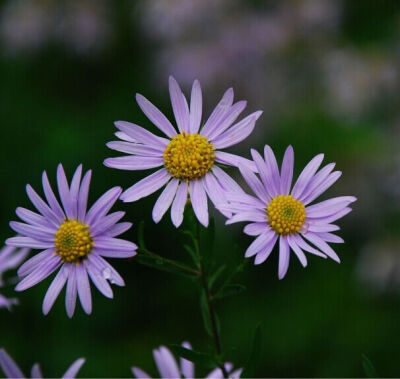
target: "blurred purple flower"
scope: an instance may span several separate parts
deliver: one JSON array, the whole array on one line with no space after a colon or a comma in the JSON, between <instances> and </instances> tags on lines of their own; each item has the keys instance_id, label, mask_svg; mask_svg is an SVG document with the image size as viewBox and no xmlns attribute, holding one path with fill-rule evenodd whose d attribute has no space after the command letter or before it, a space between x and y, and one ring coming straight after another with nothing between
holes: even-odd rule
<instances>
[{"instance_id":1,"label":"blurred purple flower","mask_svg":"<svg viewBox=\"0 0 400 379\"><path fill-rule=\"evenodd\" d=\"M105 166L123 170L140 170L164 167L138 182L122 194L121 199L126 202L136 201L155 192L166 185L153 209L153 221L159 222L172 203L171 214L173 224L178 228L182 222L184 209L189 193L192 206L197 218L205 227L209 224L207 197L217 206L225 201L223 193L227 190L241 191L240 187L215 163L219 163L234 166L242 164L254 169L254 164L246 159L220 150L237 144L249 136L262 112L259 111L252 113L237 123L235 121L246 107L247 101L239 101L233 104L234 94L232 88L228 89L204 125L201 128L202 108L202 94L200 85L197 80L193 83L190 103L190 107L176 80L170 76L169 87L172 106L179 133L162 112L141 95L137 94L136 99L143 112L168 138L159 137L137 125L119 120L115 125L122 133L123 142L111 142L107 144L109 148L129 154L128 156L105 159ZM230 211L225 211L226 216L230 215Z\"/></svg>"},{"instance_id":2,"label":"blurred purple flower","mask_svg":"<svg viewBox=\"0 0 400 379\"><path fill-rule=\"evenodd\" d=\"M23 291L39 283L60 268L58 273L48 289L43 302L43 313L47 315L66 282L66 307L68 316L73 317L77 294L84 310L89 315L92 310L92 300L88 275L101 293L108 298L113 298L113 292L107 281L123 287L124 282L120 275L102 257L121 258L134 257L136 248L136 244L115 237L131 228L131 223L117 223L126 214L122 212L108 213L122 192L121 187L115 187L106 192L87 212L87 204L92 171L87 172L82 179L82 164L78 167L69 186L61 163L57 171L57 183L62 206L57 199L51 187L46 172L43 173L42 182L47 204L28 184L27 189L28 196L40 214L18 207L16 213L25 223L11 221L10 225L20 236L8 239L7 245L45 250L31 258L18 269L19 277L25 277L16 287L16 291Z\"/></svg>"},{"instance_id":3,"label":"blurred purple flower","mask_svg":"<svg viewBox=\"0 0 400 379\"><path fill-rule=\"evenodd\" d=\"M331 51L325 55L322 61L323 73L322 77L327 95L327 102L328 106L333 112L348 116L358 117L363 114L369 109L384 99L389 100L393 93L398 90L400 77L397 71L397 62L392 61L388 56L381 56L378 52L371 55L362 54L354 50L341 50L337 51Z\"/></svg>"},{"instance_id":4,"label":"blurred purple flower","mask_svg":"<svg viewBox=\"0 0 400 379\"><path fill-rule=\"evenodd\" d=\"M6 349L0 348L0 366L2 367L3 371L7 378L25 378L24 374L20 368L5 350ZM61 378L75 378L83 364L85 363L85 358L80 358L75 361L67 370ZM40 367L36 362L33 366L31 370L31 378L44 378Z\"/></svg>"},{"instance_id":5,"label":"blurred purple flower","mask_svg":"<svg viewBox=\"0 0 400 379\"><path fill-rule=\"evenodd\" d=\"M60 13L59 21L56 26L56 35L65 45L78 54L83 55L89 55L101 51L110 41L112 33L112 28L109 21L110 7L110 2L106 0L77 0L65 2L65 7Z\"/></svg>"},{"instance_id":6,"label":"blurred purple flower","mask_svg":"<svg viewBox=\"0 0 400 379\"><path fill-rule=\"evenodd\" d=\"M19 266L29 253L29 248L17 249L11 246L7 246L0 250L0 288L4 286L4 282L3 277L4 272L15 268ZM18 300L15 298L7 298L0 294L0 308L6 308L10 311L12 306L18 304Z\"/></svg>"},{"instance_id":7,"label":"blurred purple flower","mask_svg":"<svg viewBox=\"0 0 400 379\"><path fill-rule=\"evenodd\" d=\"M357 276L362 283L368 286L368 290L375 294L381 294L390 291L400 292L400 259L399 255L400 247L400 241L397 239L388 239L386 240L382 240L374 241L365 246L361 251L356 269Z\"/></svg>"},{"instance_id":8,"label":"blurred purple flower","mask_svg":"<svg viewBox=\"0 0 400 379\"><path fill-rule=\"evenodd\" d=\"M6 2L0 15L0 38L5 51L12 53L27 52L33 51L37 49L47 42L50 34L49 29L51 28L52 18L51 10L44 2L35 0L17 0Z\"/></svg>"},{"instance_id":9,"label":"blurred purple flower","mask_svg":"<svg viewBox=\"0 0 400 379\"><path fill-rule=\"evenodd\" d=\"M310 84L311 80L320 81L314 74L319 64L315 58L315 52L319 55L327 49L340 24L340 18L342 3L338 1L302 0L296 2L284 1L259 7L255 9L247 2L232 0L174 0L175 6L171 6L170 0L147 0L140 3L139 10L144 31L151 40L157 42L154 61L157 80L165 77L166 73L173 73L182 84L190 84L195 76L205 85L217 90L227 82L236 81L237 85L246 97L266 111L266 117L273 117L283 108L287 113L287 104L304 97L304 85L297 82ZM297 48L299 44L307 46L301 50Z\"/></svg>"},{"instance_id":10,"label":"blurred purple flower","mask_svg":"<svg viewBox=\"0 0 400 379\"><path fill-rule=\"evenodd\" d=\"M255 264L262 264L269 256L279 239L279 266L278 275L280 279L284 278L288 270L290 257L290 249L292 249L303 266L307 266L307 261L304 251L311 253L324 258L329 257L339 263L340 259L327 242L334 243L344 243L343 239L331 233L340 229L337 225L331 224L350 212L349 204L357 199L352 196L345 196L329 199L313 205L308 205L334 184L341 175L340 171L333 171L335 164L330 163L318 171L325 155L320 154L313 158L303 170L292 188L294 153L291 145L286 149L280 173L275 156L271 148L266 144L264 151L264 158L256 151L252 149L252 155L261 180L247 168L243 166L238 167L244 179L256 196L234 193L226 195L229 202L228 208L234 215L225 224L230 224L238 222L252 222L243 229L245 234L257 237L246 251L245 256L250 257L255 256ZM311 242L315 247L308 244L305 240Z\"/></svg>"},{"instance_id":11,"label":"blurred purple flower","mask_svg":"<svg viewBox=\"0 0 400 379\"><path fill-rule=\"evenodd\" d=\"M5 51L12 54L34 52L40 50L52 42L61 43L76 54L85 55L96 53L105 47L111 39L112 29L109 18L111 2L106 0L72 0L66 3L58 2L49 2L38 0L14 0L6 2L0 14L0 38Z\"/></svg>"},{"instance_id":12,"label":"blurred purple flower","mask_svg":"<svg viewBox=\"0 0 400 379\"><path fill-rule=\"evenodd\" d=\"M153 353L154 359L159 373L159 377L164 378L196 378L194 363L182 358L180 360L179 364L169 349L165 346L161 346L157 349L153 349ZM233 365L230 363L225 363L225 368L229 375L229 378L236 379L241 377L242 369L233 370ZM132 373L137 378L151 378L148 374L138 367L132 367ZM224 378L221 368L216 368L205 377L208 378ZM181 345L188 349L192 349L190 343L185 342Z\"/></svg>"}]
</instances>

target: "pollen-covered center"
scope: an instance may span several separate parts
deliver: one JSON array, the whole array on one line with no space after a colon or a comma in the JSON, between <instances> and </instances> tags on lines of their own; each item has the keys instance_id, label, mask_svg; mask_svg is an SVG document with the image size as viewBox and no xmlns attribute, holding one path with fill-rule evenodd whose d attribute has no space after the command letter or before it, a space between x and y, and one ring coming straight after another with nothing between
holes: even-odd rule
<instances>
[{"instance_id":1,"label":"pollen-covered center","mask_svg":"<svg viewBox=\"0 0 400 379\"><path fill-rule=\"evenodd\" d=\"M279 195L271 200L267 207L266 211L268 218L269 225L276 233L285 235L299 232L301 229L306 218L305 207L302 202L294 198L290 195Z\"/></svg>"},{"instance_id":2,"label":"pollen-covered center","mask_svg":"<svg viewBox=\"0 0 400 379\"><path fill-rule=\"evenodd\" d=\"M205 176L213 166L215 158L214 146L208 141L206 137L202 136L197 133L191 134L182 133L172 138L171 142L167 146L163 154L164 164L167 170L173 177L181 180L188 181L199 179Z\"/></svg>"},{"instance_id":3,"label":"pollen-covered center","mask_svg":"<svg viewBox=\"0 0 400 379\"><path fill-rule=\"evenodd\" d=\"M80 262L88 255L92 248L94 243L89 230L90 227L76 220L66 220L59 228L55 235L55 241L56 253L61 257L63 262Z\"/></svg>"}]
</instances>

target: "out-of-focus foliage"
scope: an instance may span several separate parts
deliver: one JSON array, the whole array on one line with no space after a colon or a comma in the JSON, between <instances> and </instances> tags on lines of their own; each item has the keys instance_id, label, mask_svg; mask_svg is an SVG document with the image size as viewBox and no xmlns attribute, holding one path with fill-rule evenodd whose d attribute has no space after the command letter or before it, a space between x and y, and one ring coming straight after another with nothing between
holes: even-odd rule
<instances>
[{"instance_id":1,"label":"out-of-focus foliage","mask_svg":"<svg viewBox=\"0 0 400 379\"><path fill-rule=\"evenodd\" d=\"M233 151L249 157L249 147L260 149L267 143L282 155L287 144L294 145L298 169L318 152L325 152L327 161L335 161L344 175L326 196L352 194L359 198L354 211L340 223L346 244L337 248L342 264L311 258L306 270L294 263L283 281L277 279L275 254L259 268L248 263L238 278L248 290L218 303L223 343L228 359L243 367L250 353L255 326L261 322L263 354L257 374L262 376L337 377L363 376L363 353L383 377L400 376L398 357L400 345L399 271L400 199L398 139L400 135L399 72L400 3L395 0L372 1L308 0L255 1L237 0L145 0L141 1L77 0L62 2L47 0L4 0L0 5L0 99L1 145L0 230L3 239L12 235L7 221L15 218L14 208L29 205L24 190L26 182L39 189L41 171L52 174L60 161L69 172L80 162L93 170L92 200L115 184L126 188L144 175L106 169L101 162L113 153L104 146L114 132L113 121L123 119L152 128L133 100L135 92L142 92L171 117L167 88L167 75L172 74L187 87L196 76L202 83L207 110L218 100L223 89L233 84L237 98L248 99L250 110L265 109L253 135ZM46 362L46 374L55 375L78 356L88 358L80 376L129 376L133 363L155 374L151 350L162 344L178 344L188 339L196 349L204 351L209 340L203 331L196 286L184 278L172 276L128 261L113 263L126 280L126 288L116 288L114 301L94 292L94 313L89 317L80 312L71 320L67 319L61 297L48 317L41 314L41 304L49 280L19 295L21 306L0 313L0 342L27 373L33 361ZM139 222L145 220L144 236L148 249L164 256L190 262L190 257L183 247L184 237L174 229L167 216L158 226L150 220L154 195L137 203L119 205L136 226L125 237L136 241ZM216 254L219 264L239 264L250 241L237 226L224 226L222 216L216 215ZM4 293L14 297L11 286Z\"/></svg>"}]
</instances>

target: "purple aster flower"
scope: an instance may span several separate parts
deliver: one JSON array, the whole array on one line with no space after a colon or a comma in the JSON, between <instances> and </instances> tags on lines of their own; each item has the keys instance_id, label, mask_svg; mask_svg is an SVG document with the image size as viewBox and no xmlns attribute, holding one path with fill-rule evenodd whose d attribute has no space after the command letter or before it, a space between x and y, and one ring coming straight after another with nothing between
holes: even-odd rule
<instances>
[{"instance_id":1,"label":"purple aster flower","mask_svg":"<svg viewBox=\"0 0 400 379\"><path fill-rule=\"evenodd\" d=\"M340 264L340 259L328 243L344 243L343 239L332 233L340 229L334 222L347 214L352 210L348 205L357 199L352 196L341 196L310 205L319 196L331 186L341 175L341 171L333 171L335 164L330 163L318 171L323 159L324 155L320 154L313 158L302 171L292 189L291 188L293 174L294 156L293 148L289 146L286 150L280 172L272 149L267 145L264 149L264 160L256 150L251 151L255 163L261 180L246 167L240 166L241 174L255 195L232 193L227 195L229 202L229 208L234 215L225 223L230 224L237 222L252 222L244 227L244 233L257 237L246 251L245 256L250 257L255 256L255 264L260 264L268 258L277 241L279 240L279 278L283 279L288 269L291 249L303 266L307 266L307 261L304 251L325 258L329 257Z\"/></svg>"},{"instance_id":2,"label":"purple aster flower","mask_svg":"<svg viewBox=\"0 0 400 379\"><path fill-rule=\"evenodd\" d=\"M90 314L92 310L92 303L89 277L101 293L108 298L113 298L113 293L108 281L123 287L124 281L116 271L103 257L124 258L135 256L137 246L133 243L115 237L123 233L131 227L131 223L119 222L125 213L121 212L108 213L122 192L121 187L114 187L97 200L91 208L87 210L88 197L91 177L91 170L82 177L82 164L77 169L69 186L64 170L60 163L57 172L57 182L61 205L54 194L45 171L42 177L44 193L47 203L28 184L26 193L39 213L22 208L17 208L16 213L24 223L11 221L10 225L20 236L8 239L7 245L44 250L23 264L18 271L18 275L25 278L16 286L16 291L23 291L39 283L58 269L58 273L48 289L43 302L43 313L47 314L66 283L66 308L69 318L74 314L77 294L85 313Z\"/></svg>"},{"instance_id":3,"label":"purple aster flower","mask_svg":"<svg viewBox=\"0 0 400 379\"><path fill-rule=\"evenodd\" d=\"M121 199L126 202L136 201L166 186L156 202L153 211L153 221L159 222L170 206L172 222L178 228L182 222L185 204L189 195L195 213L199 221L206 227L209 221L207 195L216 206L226 201L223 194L226 190L241 191L240 187L216 163L237 166L241 164L254 169L254 163L241 157L221 151L240 142L249 136L262 112L258 110L238 122L234 123L246 106L246 101L233 102L233 88L228 89L210 116L202 127L202 94L199 82L195 80L192 87L190 107L176 80L170 76L169 87L172 106L177 125L178 132L160 110L138 93L136 99L140 108L150 120L167 138L157 136L136 124L120 121L114 124L123 133L118 135L123 141L107 143L108 148L129 154L128 156L105 159L105 166L123 170L139 170L159 168L157 171L138 182L123 193ZM230 211L224 211L226 217L230 216Z\"/></svg>"},{"instance_id":4,"label":"purple aster flower","mask_svg":"<svg viewBox=\"0 0 400 379\"><path fill-rule=\"evenodd\" d=\"M181 357L179 364L169 349L165 346L161 346L157 349L153 350L153 354L156 365L159 372L159 377L164 378L195 378L195 368L193 363ZM230 378L235 379L240 378L242 371L242 369L233 370L233 365L230 363L225 363L225 368L228 373ZM132 373L137 378L151 378L148 374L138 367L132 367ZM205 377L208 378L224 378L221 368L216 368ZM183 342L182 346L188 349L191 349L191 345L187 342Z\"/></svg>"},{"instance_id":5,"label":"purple aster flower","mask_svg":"<svg viewBox=\"0 0 400 379\"><path fill-rule=\"evenodd\" d=\"M11 246L7 246L0 250L0 287L4 287L4 283L3 276L4 272L15 268L19 266L29 253L29 248L17 249ZM0 294L0 308L6 308L10 311L12 306L18 304L18 300L15 298L7 298Z\"/></svg>"},{"instance_id":6,"label":"purple aster flower","mask_svg":"<svg viewBox=\"0 0 400 379\"><path fill-rule=\"evenodd\" d=\"M0 366L2 367L3 371L7 378L26 378L22 371L12 358L8 354L4 349L0 349ZM61 378L75 378L80 369L85 362L85 358L80 358L75 361L67 370ZM31 370L31 378L44 378L40 366L36 362Z\"/></svg>"}]
</instances>

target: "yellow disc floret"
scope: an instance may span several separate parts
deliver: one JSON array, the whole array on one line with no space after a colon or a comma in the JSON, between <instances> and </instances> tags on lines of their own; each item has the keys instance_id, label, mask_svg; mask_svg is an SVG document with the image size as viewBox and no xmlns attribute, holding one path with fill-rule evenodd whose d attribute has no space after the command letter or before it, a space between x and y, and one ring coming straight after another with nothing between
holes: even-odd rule
<instances>
[{"instance_id":1,"label":"yellow disc floret","mask_svg":"<svg viewBox=\"0 0 400 379\"><path fill-rule=\"evenodd\" d=\"M93 247L94 243L89 230L90 227L76 220L68 220L61 224L55 235L55 241L56 253L61 257L63 262L81 262L89 253Z\"/></svg>"},{"instance_id":2,"label":"yellow disc floret","mask_svg":"<svg viewBox=\"0 0 400 379\"><path fill-rule=\"evenodd\" d=\"M267 207L266 211L268 218L269 225L276 233L286 235L294 233L298 233L301 229L306 218L305 207L302 202L294 198L290 195L279 195L271 200Z\"/></svg>"},{"instance_id":3,"label":"yellow disc floret","mask_svg":"<svg viewBox=\"0 0 400 379\"><path fill-rule=\"evenodd\" d=\"M214 146L208 141L206 137L202 136L197 133L191 134L183 133L172 138L171 142L167 146L163 154L164 164L167 170L173 177L181 180L188 181L199 179L205 176L213 166L215 158Z\"/></svg>"}]
</instances>

